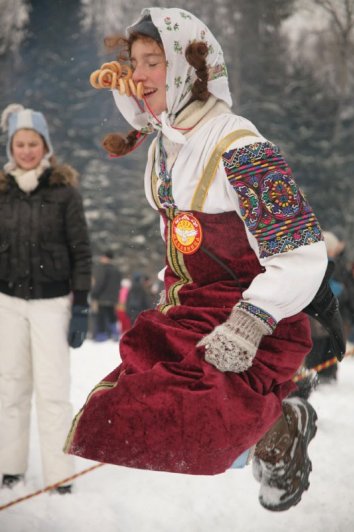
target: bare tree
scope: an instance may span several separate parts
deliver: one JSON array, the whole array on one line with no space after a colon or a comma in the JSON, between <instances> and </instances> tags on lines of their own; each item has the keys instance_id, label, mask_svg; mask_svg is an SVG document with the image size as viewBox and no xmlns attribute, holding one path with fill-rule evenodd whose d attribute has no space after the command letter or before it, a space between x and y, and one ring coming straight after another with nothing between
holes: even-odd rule
<instances>
[{"instance_id":1,"label":"bare tree","mask_svg":"<svg viewBox=\"0 0 354 532\"><path fill-rule=\"evenodd\" d=\"M342 119L344 111L353 81L353 65L352 59L354 51L354 0L313 0L313 2L326 12L329 18L329 26L327 32L327 49L332 57L332 68L336 73L333 87L337 95L338 105L337 114L333 134L332 141L336 146L341 139L342 129ZM328 37L328 30L330 34Z\"/></svg>"},{"instance_id":2,"label":"bare tree","mask_svg":"<svg viewBox=\"0 0 354 532\"><path fill-rule=\"evenodd\" d=\"M1 15L0 20L0 56L9 51L13 52L17 52L21 43L26 36L25 29L29 19L29 14L30 8L28 4L25 0L0 0L0 11Z\"/></svg>"}]
</instances>

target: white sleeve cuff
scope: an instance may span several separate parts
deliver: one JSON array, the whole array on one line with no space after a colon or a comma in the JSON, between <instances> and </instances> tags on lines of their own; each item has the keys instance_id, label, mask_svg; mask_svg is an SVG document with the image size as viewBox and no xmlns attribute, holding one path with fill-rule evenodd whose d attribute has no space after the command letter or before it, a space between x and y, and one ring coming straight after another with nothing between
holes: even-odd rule
<instances>
[{"instance_id":1,"label":"white sleeve cuff","mask_svg":"<svg viewBox=\"0 0 354 532\"><path fill-rule=\"evenodd\" d=\"M263 310L277 321L296 314L302 310L310 303L317 292L326 271L328 261L325 243L323 241L305 246L261 260L261 264L265 267L265 271L256 276L247 290L243 293L242 298L245 302Z\"/></svg>"}]
</instances>

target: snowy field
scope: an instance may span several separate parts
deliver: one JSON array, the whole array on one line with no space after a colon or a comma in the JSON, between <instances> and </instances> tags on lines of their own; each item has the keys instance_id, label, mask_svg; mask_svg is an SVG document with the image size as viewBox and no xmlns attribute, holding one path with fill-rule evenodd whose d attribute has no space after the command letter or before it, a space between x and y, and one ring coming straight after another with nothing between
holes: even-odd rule
<instances>
[{"instance_id":1,"label":"snowy field","mask_svg":"<svg viewBox=\"0 0 354 532\"><path fill-rule=\"evenodd\" d=\"M318 432L310 447L313 469L310 488L298 506L284 513L271 513L258 504L258 485L252 476L251 466L238 471L233 470L215 477L195 477L142 471L106 465L80 477L75 482L74 494L63 496L45 493L0 511L0 532L258 532L354 532L354 357L347 357L340 366L338 384L322 386L313 393L312 402L319 415ZM112 342L97 345L87 340L82 348L72 351L72 397L76 411L80 408L91 388L118 363L117 345ZM10 490L0 489L0 505L42 488L38 442L36 428L32 425L32 440L30 466L25 484ZM94 462L76 458L77 472L90 467Z\"/></svg>"}]
</instances>

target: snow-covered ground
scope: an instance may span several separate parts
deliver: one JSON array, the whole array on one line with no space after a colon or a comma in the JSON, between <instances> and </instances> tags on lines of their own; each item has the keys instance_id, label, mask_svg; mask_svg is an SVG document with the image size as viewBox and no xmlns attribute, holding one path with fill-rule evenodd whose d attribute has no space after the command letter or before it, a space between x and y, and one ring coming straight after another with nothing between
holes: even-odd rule
<instances>
[{"instance_id":1,"label":"snow-covered ground","mask_svg":"<svg viewBox=\"0 0 354 532\"><path fill-rule=\"evenodd\" d=\"M313 469L310 488L298 506L284 513L271 513L258 504L258 483L253 479L251 467L240 470L233 470L215 477L197 477L142 471L106 465L80 477L75 482L74 494L63 496L45 493L0 511L0 532L237 532L354 532L354 512L353 505L354 483L354 357L347 357L340 366L338 384L322 386L313 393L312 402L319 414L318 433L310 447ZM82 348L72 351L72 397L76 411L80 408L91 388L119 362L117 346L112 341L100 345L87 340ZM0 489L0 505L42 488L38 442L36 427L32 425L32 440L30 466L25 484L12 490ZM91 461L76 459L78 472L95 464Z\"/></svg>"}]
</instances>

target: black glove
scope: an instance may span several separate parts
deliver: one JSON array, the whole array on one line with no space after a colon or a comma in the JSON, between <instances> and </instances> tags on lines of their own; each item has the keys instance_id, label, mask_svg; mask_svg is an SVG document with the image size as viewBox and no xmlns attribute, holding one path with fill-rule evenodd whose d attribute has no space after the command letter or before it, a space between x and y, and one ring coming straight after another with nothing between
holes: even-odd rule
<instances>
[{"instance_id":1,"label":"black glove","mask_svg":"<svg viewBox=\"0 0 354 532\"><path fill-rule=\"evenodd\" d=\"M73 348L77 348L81 346L86 337L88 329L88 319L89 307L82 305L73 305L72 310L72 314L69 326L68 338L69 346Z\"/></svg>"},{"instance_id":2,"label":"black glove","mask_svg":"<svg viewBox=\"0 0 354 532\"><path fill-rule=\"evenodd\" d=\"M326 272L320 287L313 300L303 311L321 323L321 324L327 331L329 333L332 351L339 361L343 359L346 349L346 343L344 337L342 320L339 309L339 304L338 300L332 291L329 285L329 281L334 269L334 263L330 260Z\"/></svg>"}]
</instances>

